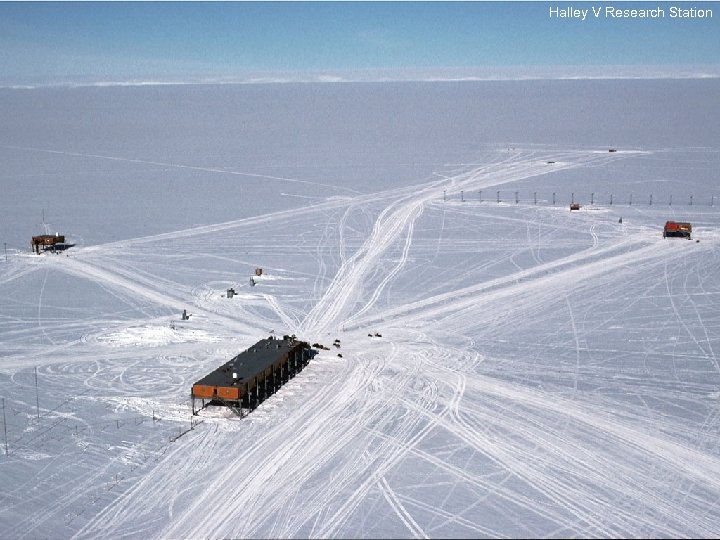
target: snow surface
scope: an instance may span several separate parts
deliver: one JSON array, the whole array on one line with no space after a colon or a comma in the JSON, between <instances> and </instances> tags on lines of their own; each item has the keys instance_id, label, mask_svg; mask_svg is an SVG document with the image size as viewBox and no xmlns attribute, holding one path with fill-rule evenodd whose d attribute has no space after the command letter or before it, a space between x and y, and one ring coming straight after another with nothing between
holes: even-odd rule
<instances>
[{"instance_id":1,"label":"snow surface","mask_svg":"<svg viewBox=\"0 0 720 540\"><path fill-rule=\"evenodd\" d=\"M720 188L720 80L646 80L71 88L0 90L1 229L8 256L0 261L0 386L9 455L0 446L0 529L5 538L564 537L716 537L720 532L720 309ZM341 350L320 351L305 370L242 420L223 408L207 407L190 426L190 384L271 332L329 345L340 338ZM57 254L30 254L29 236L47 231L64 233L73 247ZM661 238L666 219L692 221L695 241ZM569 211L570 200L582 203L581 211ZM256 266L264 273L250 285Z\"/></svg>"}]
</instances>

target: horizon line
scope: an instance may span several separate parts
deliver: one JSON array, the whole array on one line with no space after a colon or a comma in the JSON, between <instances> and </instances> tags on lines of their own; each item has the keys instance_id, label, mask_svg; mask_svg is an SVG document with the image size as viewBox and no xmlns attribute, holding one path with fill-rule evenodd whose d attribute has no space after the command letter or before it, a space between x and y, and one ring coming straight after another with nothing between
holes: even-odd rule
<instances>
[{"instance_id":1,"label":"horizon line","mask_svg":"<svg viewBox=\"0 0 720 540\"><path fill-rule=\"evenodd\" d=\"M566 66L498 66L471 68L425 68L391 69L322 70L298 72L278 71L248 73L244 75L210 75L150 77L109 77L105 78L88 76L68 77L64 80L44 81L19 81L0 83L0 89L25 89L138 86L224 85L284 84L370 83L399 82L483 82L506 81L561 80L662 80L713 79L720 78L720 65L704 65L681 66L673 65L652 66L638 65Z\"/></svg>"}]
</instances>

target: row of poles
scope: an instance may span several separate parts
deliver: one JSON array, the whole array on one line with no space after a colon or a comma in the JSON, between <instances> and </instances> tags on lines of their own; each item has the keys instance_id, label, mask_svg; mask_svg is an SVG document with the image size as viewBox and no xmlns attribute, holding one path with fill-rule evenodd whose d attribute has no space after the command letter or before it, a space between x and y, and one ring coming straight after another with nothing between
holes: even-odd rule
<instances>
[{"instance_id":1,"label":"row of poles","mask_svg":"<svg viewBox=\"0 0 720 540\"><path fill-rule=\"evenodd\" d=\"M9 445L7 433L7 425L5 408L5 398L1 398L0 401L2 409L3 418L4 438L5 455L9 456ZM134 417L114 420L117 429L128 422L128 420L133 420L134 425L138 425L138 418L141 425L146 417L145 415ZM191 414L190 425L190 431L197 425L203 422L201 421L194 420ZM155 408L152 411L152 421L154 424L162 419L156 414ZM101 432L105 430L105 425L113 423L112 419L100 422L102 426ZM183 431L181 426L180 429L180 435L171 438L171 443L180 436L189 431L189 430ZM76 422L74 429L75 436L78 434L78 425ZM90 423L85 425L91 427Z\"/></svg>"},{"instance_id":2,"label":"row of poles","mask_svg":"<svg viewBox=\"0 0 720 540\"><path fill-rule=\"evenodd\" d=\"M609 197L609 205L618 204L623 204L613 200L613 194L611 193ZM501 191L496 191L496 202L498 203L502 202L501 195ZM515 191L514 194L515 195L514 199L516 204L520 203L519 191ZM596 201L595 193L591 193L590 198L590 204L594 205ZM556 192L552 192L552 204L556 206L557 202ZM688 205L693 206L694 202L694 196L690 194ZM533 203L537 205L537 192L533 192ZM653 206L653 195L650 193L648 205ZM460 197L461 201L465 202L464 191L460 190ZM633 194L630 194L628 204L632 206L633 204ZM574 191L571 195L571 204L576 203ZM672 206L673 202L673 196L669 195L668 205ZM480 202L483 201L482 195L484 191L480 190L478 193ZM447 201L447 193L445 189L443 192L443 200ZM714 207L714 194L711 198L709 205Z\"/></svg>"},{"instance_id":3,"label":"row of poles","mask_svg":"<svg viewBox=\"0 0 720 540\"><path fill-rule=\"evenodd\" d=\"M4 438L5 454L8 455L7 425L6 415L5 410L5 398L2 398L3 423L4 431ZM36 408L38 422L40 418L39 401L38 371L36 366L34 371L35 377L36 399Z\"/></svg>"},{"instance_id":4,"label":"row of poles","mask_svg":"<svg viewBox=\"0 0 720 540\"><path fill-rule=\"evenodd\" d=\"M7 423L5 401L5 397L1 398L3 421L5 456L9 455L7 431ZM35 378L36 400L36 413L38 421L40 420L39 397L38 369L36 366L34 372ZM191 413L190 424L190 430L193 430L195 425L200 422L194 422L192 414ZM156 420L154 408L152 414L153 424ZM185 433L181 431L178 437Z\"/></svg>"}]
</instances>

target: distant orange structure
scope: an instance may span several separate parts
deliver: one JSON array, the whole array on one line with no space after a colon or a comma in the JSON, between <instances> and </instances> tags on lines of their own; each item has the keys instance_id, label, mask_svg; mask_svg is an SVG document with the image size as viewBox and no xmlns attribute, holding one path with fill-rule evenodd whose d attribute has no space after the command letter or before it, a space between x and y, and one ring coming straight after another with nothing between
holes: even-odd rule
<instances>
[{"instance_id":1,"label":"distant orange structure","mask_svg":"<svg viewBox=\"0 0 720 540\"><path fill-rule=\"evenodd\" d=\"M31 242L32 251L38 254L40 253L40 249L42 246L43 251L50 249L55 249L56 245L65 243L65 236L57 234L55 235L45 235L33 236Z\"/></svg>"},{"instance_id":2,"label":"distant orange structure","mask_svg":"<svg viewBox=\"0 0 720 540\"><path fill-rule=\"evenodd\" d=\"M667 221L664 227L663 232L663 238L672 237L678 237L682 238L691 239L692 231L692 224L685 222L681 222Z\"/></svg>"}]
</instances>

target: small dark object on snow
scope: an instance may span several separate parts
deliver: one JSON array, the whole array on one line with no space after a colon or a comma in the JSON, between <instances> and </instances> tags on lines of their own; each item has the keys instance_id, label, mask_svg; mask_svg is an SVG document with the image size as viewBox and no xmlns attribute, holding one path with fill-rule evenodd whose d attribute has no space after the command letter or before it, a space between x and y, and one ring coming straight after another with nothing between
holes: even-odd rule
<instances>
[{"instance_id":1,"label":"small dark object on snow","mask_svg":"<svg viewBox=\"0 0 720 540\"><path fill-rule=\"evenodd\" d=\"M382 337L382 336L381 334L376 332L375 335L375 337Z\"/></svg>"},{"instance_id":2,"label":"small dark object on snow","mask_svg":"<svg viewBox=\"0 0 720 540\"><path fill-rule=\"evenodd\" d=\"M181 320L189 320L190 316L190 314L187 314L187 313L186 309L184 309L181 318Z\"/></svg>"},{"instance_id":3,"label":"small dark object on snow","mask_svg":"<svg viewBox=\"0 0 720 540\"><path fill-rule=\"evenodd\" d=\"M369 332L368 337L372 337L374 336L370 333Z\"/></svg>"},{"instance_id":4,"label":"small dark object on snow","mask_svg":"<svg viewBox=\"0 0 720 540\"><path fill-rule=\"evenodd\" d=\"M622 223L623 221L622 222L622 217L620 217L618 221L618 223Z\"/></svg>"},{"instance_id":5,"label":"small dark object on snow","mask_svg":"<svg viewBox=\"0 0 720 540\"><path fill-rule=\"evenodd\" d=\"M340 353L338 353L337 356L341 358L344 356Z\"/></svg>"},{"instance_id":6,"label":"small dark object on snow","mask_svg":"<svg viewBox=\"0 0 720 540\"><path fill-rule=\"evenodd\" d=\"M698 239L697 238L696 243L699 243L701 241Z\"/></svg>"},{"instance_id":7,"label":"small dark object on snow","mask_svg":"<svg viewBox=\"0 0 720 540\"><path fill-rule=\"evenodd\" d=\"M336 342L332 344L334 345L333 346L337 347L335 348L340 348L340 344Z\"/></svg>"}]
</instances>

